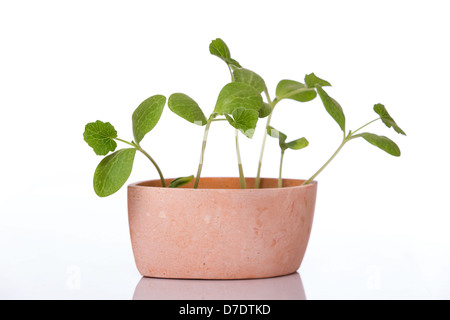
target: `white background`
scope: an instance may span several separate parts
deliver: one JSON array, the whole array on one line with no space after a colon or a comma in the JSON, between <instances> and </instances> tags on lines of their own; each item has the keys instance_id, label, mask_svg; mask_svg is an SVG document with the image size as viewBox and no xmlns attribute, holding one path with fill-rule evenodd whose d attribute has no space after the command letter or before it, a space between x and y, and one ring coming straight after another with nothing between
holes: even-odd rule
<instances>
[{"instance_id":1,"label":"white background","mask_svg":"<svg viewBox=\"0 0 450 320\"><path fill-rule=\"evenodd\" d=\"M0 2L0 135L1 139L0 179L0 299L131 299L141 278L135 268L129 241L125 187L109 198L99 199L92 189L92 175L100 159L83 140L84 125L95 120L110 121L122 139L132 140L131 115L140 102L152 95L184 92L196 100L208 116L212 112L219 90L230 80L225 64L208 52L209 41L219 37L226 41L233 57L243 65L263 76L273 98L276 85L281 78L303 81L304 74L313 72L334 85L326 91L343 105L348 129L354 129L376 117L372 109L375 103L383 103L408 136L400 136L379 122L367 127L368 131L387 136L396 141L403 153L400 158L393 157L359 139L348 144L327 169L318 177L319 187L314 225L308 249L299 273L308 299L450 299L450 294L449 137L447 125L450 113L448 94L450 67L448 1L233 1L4 1ZM311 142L308 149L286 153L284 170L286 178L307 178L322 165L340 143L341 131L317 99L309 103L284 101L277 106L272 124L293 139L304 136ZM157 126L141 143L160 165L166 177L195 174L204 129L189 123L166 110ZM213 123L207 148L203 176L237 176L233 129L224 123ZM262 120L252 141L240 136L245 175L255 176L264 124ZM262 175L276 177L280 152L275 141L269 138ZM144 157L138 155L129 182L157 178L156 171Z\"/></svg>"}]
</instances>

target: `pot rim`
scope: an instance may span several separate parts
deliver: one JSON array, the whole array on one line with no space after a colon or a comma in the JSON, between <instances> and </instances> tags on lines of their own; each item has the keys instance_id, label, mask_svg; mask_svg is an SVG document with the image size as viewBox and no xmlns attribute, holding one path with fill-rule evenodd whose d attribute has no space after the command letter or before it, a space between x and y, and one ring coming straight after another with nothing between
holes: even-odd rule
<instances>
[{"instance_id":1,"label":"pot rim","mask_svg":"<svg viewBox=\"0 0 450 320\"><path fill-rule=\"evenodd\" d=\"M315 179L307 185L288 186L280 188L276 187L272 188L258 188L260 189L250 188L243 189L237 188L203 188L201 187L196 189L192 188L186 188L182 187L178 188L172 188L156 186L141 185L150 182L157 182L161 179L152 179L150 180L144 180L135 182L128 184L128 188L148 188L160 190L179 190L173 192L199 192L207 190L212 190L232 192L273 192L282 190L286 190L302 188L312 188L317 187L318 183ZM239 177L202 177L201 179L205 180L228 179L235 179L239 180ZM296 181L303 182L307 179L295 179L283 178L283 181ZM261 180L273 180L278 181L278 178L261 178ZM165 181L171 181L176 178L166 178ZM251 177L247 177L244 179L256 179Z\"/></svg>"}]
</instances>

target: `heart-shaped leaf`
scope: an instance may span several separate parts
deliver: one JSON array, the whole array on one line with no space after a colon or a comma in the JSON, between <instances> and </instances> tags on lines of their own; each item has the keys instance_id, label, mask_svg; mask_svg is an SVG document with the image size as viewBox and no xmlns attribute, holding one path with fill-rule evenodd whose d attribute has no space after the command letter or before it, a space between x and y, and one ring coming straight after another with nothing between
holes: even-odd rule
<instances>
[{"instance_id":1,"label":"heart-shaped leaf","mask_svg":"<svg viewBox=\"0 0 450 320\"><path fill-rule=\"evenodd\" d=\"M259 75L252 71L247 69L242 68L240 69L235 69L233 72L234 78L236 83L237 82L246 83L254 88L260 93L261 93L265 90L266 86L264 80Z\"/></svg>"},{"instance_id":2,"label":"heart-shaped leaf","mask_svg":"<svg viewBox=\"0 0 450 320\"><path fill-rule=\"evenodd\" d=\"M209 47L209 50L211 54L216 56L223 60L224 61L229 65L233 67L241 68L241 65L235 60L231 58L230 50L226 44L222 39L218 38L217 39L212 41Z\"/></svg>"},{"instance_id":3,"label":"heart-shaped leaf","mask_svg":"<svg viewBox=\"0 0 450 320\"><path fill-rule=\"evenodd\" d=\"M112 151L116 149L117 145L113 138L117 138L117 132L113 126L108 122L105 123L99 120L95 122L89 123L85 126L85 130L83 134L84 139L97 155L105 155Z\"/></svg>"},{"instance_id":4,"label":"heart-shaped leaf","mask_svg":"<svg viewBox=\"0 0 450 320\"><path fill-rule=\"evenodd\" d=\"M242 108L238 108L232 111L232 116L234 117L230 117L227 113L225 116L228 121L232 126L240 131L249 138L252 138L254 134L258 119L259 119L259 115L258 111L250 109Z\"/></svg>"},{"instance_id":5,"label":"heart-shaped leaf","mask_svg":"<svg viewBox=\"0 0 450 320\"><path fill-rule=\"evenodd\" d=\"M323 90L321 86L317 85L316 84L316 88L319 95L325 108L327 111L333 118L338 124L343 132L345 133L345 116L343 112L342 108L337 101L332 98Z\"/></svg>"},{"instance_id":6,"label":"heart-shaped leaf","mask_svg":"<svg viewBox=\"0 0 450 320\"><path fill-rule=\"evenodd\" d=\"M182 186L190 182L194 179L194 176L193 175L186 177L182 177L174 179L169 185L169 188L177 188Z\"/></svg>"},{"instance_id":7,"label":"heart-shaped leaf","mask_svg":"<svg viewBox=\"0 0 450 320\"><path fill-rule=\"evenodd\" d=\"M383 123L389 128L393 128L397 133L401 134L406 135L404 131L398 126L394 120L389 114L386 109L384 105L380 104L376 104L374 107L374 111L379 115Z\"/></svg>"},{"instance_id":8,"label":"heart-shaped leaf","mask_svg":"<svg viewBox=\"0 0 450 320\"><path fill-rule=\"evenodd\" d=\"M379 136L375 134L369 133L362 133L357 135L353 136L353 138L361 137L365 139L366 141L392 155L397 157L401 155L401 152L398 146L397 146L395 142L384 136Z\"/></svg>"},{"instance_id":9,"label":"heart-shaped leaf","mask_svg":"<svg viewBox=\"0 0 450 320\"><path fill-rule=\"evenodd\" d=\"M221 115L226 114L232 114L235 109L240 108L251 109L257 111L261 108L262 102L262 98L259 92L248 84L242 83L232 82L223 87L220 93L215 107L214 112Z\"/></svg>"},{"instance_id":10,"label":"heart-shaped leaf","mask_svg":"<svg viewBox=\"0 0 450 320\"><path fill-rule=\"evenodd\" d=\"M147 99L140 104L134 112L132 116L133 132L136 143L138 143L142 140L144 136L154 128L158 122L160 118L165 105L166 99L163 95L156 95Z\"/></svg>"},{"instance_id":11,"label":"heart-shaped leaf","mask_svg":"<svg viewBox=\"0 0 450 320\"><path fill-rule=\"evenodd\" d=\"M186 95L182 93L174 93L169 97L168 102L168 106L171 111L190 122L202 126L207 124L207 120L204 114L197 103L193 99Z\"/></svg>"},{"instance_id":12,"label":"heart-shaped leaf","mask_svg":"<svg viewBox=\"0 0 450 320\"><path fill-rule=\"evenodd\" d=\"M305 83L307 87L311 88L315 88L316 85L318 85L322 87L325 86L331 86L331 84L329 82L318 77L313 73L310 74L305 76Z\"/></svg>"},{"instance_id":13,"label":"heart-shaped leaf","mask_svg":"<svg viewBox=\"0 0 450 320\"><path fill-rule=\"evenodd\" d=\"M97 167L94 174L94 189L97 195L101 197L106 197L118 191L125 183L128 179L131 173L136 151L135 147L127 149L121 149L109 155L102 160Z\"/></svg>"},{"instance_id":14,"label":"heart-shaped leaf","mask_svg":"<svg viewBox=\"0 0 450 320\"><path fill-rule=\"evenodd\" d=\"M305 102L313 100L317 95L316 90L307 87L303 84L299 82L291 80L281 80L278 84L276 90L276 95L278 100L287 99L292 99L301 102Z\"/></svg>"}]
</instances>

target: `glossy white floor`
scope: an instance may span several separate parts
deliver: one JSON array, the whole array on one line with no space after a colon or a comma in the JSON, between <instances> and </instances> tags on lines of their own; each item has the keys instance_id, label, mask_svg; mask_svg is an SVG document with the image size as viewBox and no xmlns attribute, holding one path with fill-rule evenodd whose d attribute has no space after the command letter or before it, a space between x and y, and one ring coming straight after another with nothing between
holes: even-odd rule
<instances>
[{"instance_id":1,"label":"glossy white floor","mask_svg":"<svg viewBox=\"0 0 450 320\"><path fill-rule=\"evenodd\" d=\"M51 226L39 224L32 215L23 215L15 221L23 225L1 225L0 242L1 261L0 266L0 299L450 299L450 257L447 244L430 242L416 238L380 236L375 233L340 232L327 230L316 223L304 261L298 273L282 277L253 280L214 281L142 278L135 267L127 232L126 219L114 217L107 221L106 214L91 212L92 217L83 228L84 222L74 221L60 224L64 218L57 219L56 215L46 220L60 225L57 231Z\"/></svg>"}]
</instances>

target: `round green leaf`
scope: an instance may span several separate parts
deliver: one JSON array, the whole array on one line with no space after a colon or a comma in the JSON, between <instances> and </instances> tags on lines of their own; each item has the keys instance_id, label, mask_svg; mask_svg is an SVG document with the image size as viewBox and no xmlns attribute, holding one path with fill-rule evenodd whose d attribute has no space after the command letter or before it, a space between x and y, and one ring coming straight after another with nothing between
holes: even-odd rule
<instances>
[{"instance_id":1,"label":"round green leaf","mask_svg":"<svg viewBox=\"0 0 450 320\"><path fill-rule=\"evenodd\" d=\"M89 123L85 126L85 130L83 134L84 139L97 155L105 155L112 151L116 149L117 145L113 138L117 138L117 132L113 126L108 122L105 123L99 120L95 122Z\"/></svg>"},{"instance_id":2,"label":"round green leaf","mask_svg":"<svg viewBox=\"0 0 450 320\"><path fill-rule=\"evenodd\" d=\"M97 167L94 174L94 189L97 195L101 197L106 197L118 191L125 183L128 179L131 173L136 151L135 147L127 149L121 149L109 155L102 160Z\"/></svg>"},{"instance_id":3,"label":"round green leaf","mask_svg":"<svg viewBox=\"0 0 450 320\"><path fill-rule=\"evenodd\" d=\"M207 124L207 120L204 114L197 103L193 99L186 95L182 93L174 93L169 97L168 102L168 106L171 111L190 122L202 126Z\"/></svg>"},{"instance_id":4,"label":"round green leaf","mask_svg":"<svg viewBox=\"0 0 450 320\"><path fill-rule=\"evenodd\" d=\"M234 110L238 108L242 108L251 109L257 111L261 108L262 102L262 98L259 92L251 86L244 83L232 82L223 87L220 93L215 107L214 112L221 115L226 114L232 114Z\"/></svg>"},{"instance_id":5,"label":"round green leaf","mask_svg":"<svg viewBox=\"0 0 450 320\"><path fill-rule=\"evenodd\" d=\"M226 113L225 116L229 123L235 128L239 130L246 136L249 138L252 138L254 134L258 119L259 119L259 115L258 111L250 109L242 108L237 108L232 112L233 119Z\"/></svg>"}]
</instances>

